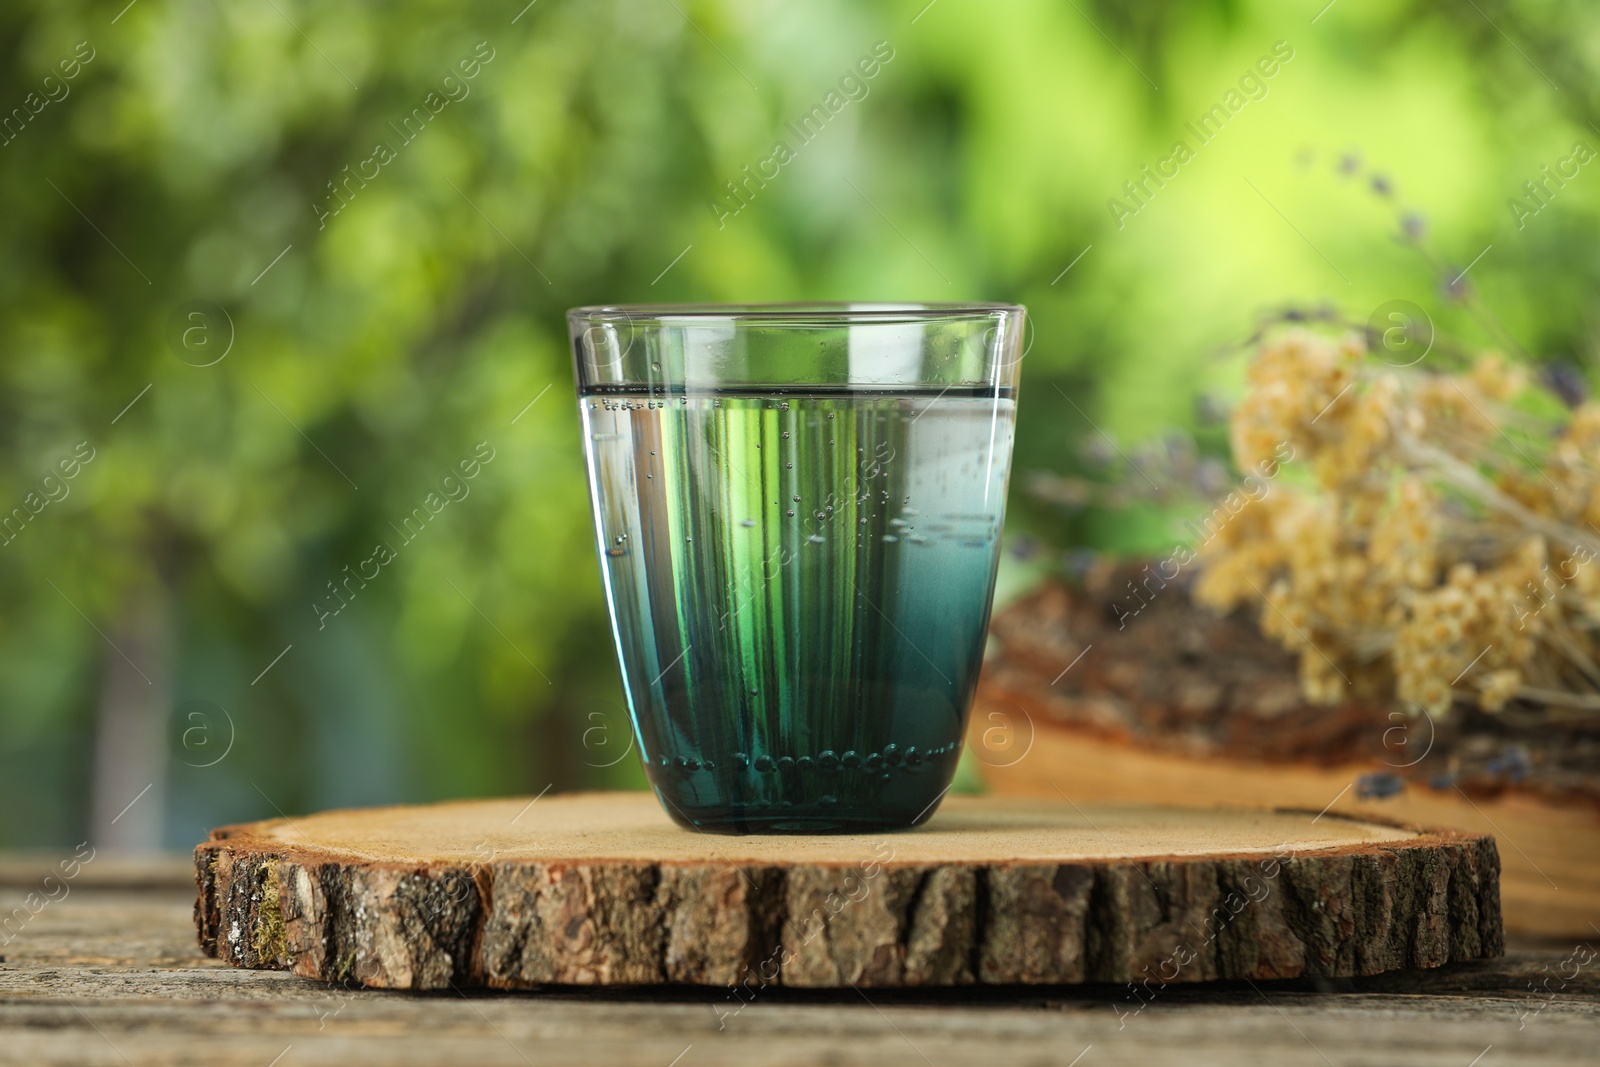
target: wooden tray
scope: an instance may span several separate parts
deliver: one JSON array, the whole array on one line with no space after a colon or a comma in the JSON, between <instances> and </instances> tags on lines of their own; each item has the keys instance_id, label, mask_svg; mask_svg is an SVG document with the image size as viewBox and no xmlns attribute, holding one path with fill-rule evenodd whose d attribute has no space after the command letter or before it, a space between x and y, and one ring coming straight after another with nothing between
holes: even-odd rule
<instances>
[{"instance_id":1,"label":"wooden tray","mask_svg":"<svg viewBox=\"0 0 1600 1067\"><path fill-rule=\"evenodd\" d=\"M917 831L877 836L736 837L699 834L673 826L648 793L599 793L342 811L221 828L195 850L199 939L206 952L236 966L290 970L310 978L403 989L683 983L720 986L863 987L1110 982L1166 983L1222 979L1360 975L1496 956L1503 951L1497 851L1488 835L1411 829L1308 812L1203 811L952 797Z\"/></svg>"}]
</instances>

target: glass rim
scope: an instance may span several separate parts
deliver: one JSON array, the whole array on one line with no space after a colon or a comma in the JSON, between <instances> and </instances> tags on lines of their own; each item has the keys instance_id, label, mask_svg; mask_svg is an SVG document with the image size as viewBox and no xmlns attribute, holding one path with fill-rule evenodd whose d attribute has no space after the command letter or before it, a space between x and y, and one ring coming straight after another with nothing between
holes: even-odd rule
<instances>
[{"instance_id":1,"label":"glass rim","mask_svg":"<svg viewBox=\"0 0 1600 1067\"><path fill-rule=\"evenodd\" d=\"M1024 314L1024 305L998 302L842 302L811 301L806 302L734 303L656 303L589 305L568 309L567 318L572 322L638 322L690 320L696 319L761 323L799 322L809 325L829 325L916 323L986 317L998 314Z\"/></svg>"}]
</instances>

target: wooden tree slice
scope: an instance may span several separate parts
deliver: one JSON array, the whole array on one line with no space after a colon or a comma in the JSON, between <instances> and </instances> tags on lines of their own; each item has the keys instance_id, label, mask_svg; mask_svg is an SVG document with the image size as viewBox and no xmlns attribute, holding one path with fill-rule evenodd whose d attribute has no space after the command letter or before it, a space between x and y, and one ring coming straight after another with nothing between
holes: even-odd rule
<instances>
[{"instance_id":1,"label":"wooden tree slice","mask_svg":"<svg viewBox=\"0 0 1600 1067\"><path fill-rule=\"evenodd\" d=\"M1360 975L1499 955L1504 948L1493 838L1451 831L1421 831L1310 813L1098 807L993 798L951 797L923 829L879 836L736 837L701 835L672 825L648 793L602 793L343 811L222 828L196 849L198 930L204 950L237 966L284 969L312 978L410 990L480 985L510 989L552 984L879 987L968 984L1138 982Z\"/></svg>"}]
</instances>

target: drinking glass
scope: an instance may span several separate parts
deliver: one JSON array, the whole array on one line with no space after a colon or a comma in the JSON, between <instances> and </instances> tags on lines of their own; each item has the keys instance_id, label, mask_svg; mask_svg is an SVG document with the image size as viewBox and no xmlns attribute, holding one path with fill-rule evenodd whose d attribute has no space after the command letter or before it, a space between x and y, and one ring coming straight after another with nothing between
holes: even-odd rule
<instances>
[{"instance_id":1,"label":"drinking glass","mask_svg":"<svg viewBox=\"0 0 1600 1067\"><path fill-rule=\"evenodd\" d=\"M673 820L701 831L739 833L867 832L908 828L928 818L953 780L982 657L994 585L1011 456L1024 308L1003 303L587 306L568 313L603 580L635 738L653 789Z\"/></svg>"}]
</instances>

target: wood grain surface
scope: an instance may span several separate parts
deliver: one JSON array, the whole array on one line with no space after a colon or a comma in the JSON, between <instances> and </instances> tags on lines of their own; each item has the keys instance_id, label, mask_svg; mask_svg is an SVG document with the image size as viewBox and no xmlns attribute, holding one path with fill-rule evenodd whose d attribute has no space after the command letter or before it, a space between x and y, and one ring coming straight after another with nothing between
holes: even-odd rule
<instances>
[{"instance_id":1,"label":"wood grain surface","mask_svg":"<svg viewBox=\"0 0 1600 1067\"><path fill-rule=\"evenodd\" d=\"M1600 1023L1600 981L1593 944L1520 942L1499 959L1360 979L1264 981L1177 985L1148 992L1117 985L812 991L773 987L757 991L675 986L638 988L560 987L514 996L479 990L402 993L307 981L285 972L234 969L203 955L193 939L193 868L187 859L116 867L103 855L84 867L67 895L44 906L0 950L0 1064L103 1067L347 1067L351 1064L628 1067L691 1067L807 1065L1049 1065L1092 1067L1273 1063L1298 1067L1397 1064L1437 1067L1591 1064ZM0 908L9 913L39 891L63 856L0 857Z\"/></svg>"},{"instance_id":2,"label":"wood grain surface","mask_svg":"<svg viewBox=\"0 0 1600 1067\"><path fill-rule=\"evenodd\" d=\"M1478 835L1412 830L1312 813L1102 807L991 798L950 798L923 829L881 836L741 837L702 835L673 826L648 794L618 793L353 810L223 828L196 850L198 935L205 950L236 966L291 970L305 977L400 989L676 984L825 988L1135 982L1149 987L1210 980L1366 975L1497 955L1502 945L1494 842Z\"/></svg>"}]
</instances>

